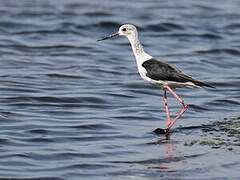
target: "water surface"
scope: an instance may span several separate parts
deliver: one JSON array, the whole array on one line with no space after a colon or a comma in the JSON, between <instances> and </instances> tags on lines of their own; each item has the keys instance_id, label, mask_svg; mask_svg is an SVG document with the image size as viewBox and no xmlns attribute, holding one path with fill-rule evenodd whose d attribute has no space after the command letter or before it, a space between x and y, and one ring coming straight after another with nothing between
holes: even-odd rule
<instances>
[{"instance_id":1,"label":"water surface","mask_svg":"<svg viewBox=\"0 0 240 180\"><path fill-rule=\"evenodd\" d=\"M240 60L240 14L238 1L191 1L187 0L175 1L112 1L108 0L96 1L59 0L47 1L0 1L0 158L0 179L85 179L139 179L143 180L166 179L239 179L239 127L235 124L239 123L240 87L239 72ZM212 84L217 89L180 89L176 91L190 107L174 127L174 131L167 140L165 136L152 133L154 129L166 127L166 117L162 91L145 83L137 73L135 60L127 39L123 37L101 42L95 41L106 35L116 32L120 25L130 23L138 26L140 39L148 53L160 59L173 64L183 71L199 80ZM173 117L177 115L182 106L169 94L170 110Z\"/></svg>"}]
</instances>

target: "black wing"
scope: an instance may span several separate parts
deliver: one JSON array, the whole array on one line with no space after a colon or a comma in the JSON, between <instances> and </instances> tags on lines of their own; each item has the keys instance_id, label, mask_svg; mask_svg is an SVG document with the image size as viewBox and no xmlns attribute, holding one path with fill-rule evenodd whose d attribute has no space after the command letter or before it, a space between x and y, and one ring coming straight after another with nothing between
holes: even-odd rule
<instances>
[{"instance_id":1,"label":"black wing","mask_svg":"<svg viewBox=\"0 0 240 180\"><path fill-rule=\"evenodd\" d=\"M173 66L165 62L162 62L156 59L152 58L144 62L142 65L146 70L147 72L146 76L154 80L170 81L181 82L179 83L191 82L197 85L198 86L203 86L212 87L212 86L201 82L196 80L185 74Z\"/></svg>"}]
</instances>

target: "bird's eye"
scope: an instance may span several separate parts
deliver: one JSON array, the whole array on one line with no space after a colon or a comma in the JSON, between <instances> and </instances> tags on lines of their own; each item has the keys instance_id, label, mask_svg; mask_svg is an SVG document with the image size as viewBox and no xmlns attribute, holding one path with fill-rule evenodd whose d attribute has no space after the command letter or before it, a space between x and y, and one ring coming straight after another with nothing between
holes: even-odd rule
<instances>
[{"instance_id":1,"label":"bird's eye","mask_svg":"<svg viewBox=\"0 0 240 180\"><path fill-rule=\"evenodd\" d=\"M126 28L123 28L122 31L126 31Z\"/></svg>"}]
</instances>

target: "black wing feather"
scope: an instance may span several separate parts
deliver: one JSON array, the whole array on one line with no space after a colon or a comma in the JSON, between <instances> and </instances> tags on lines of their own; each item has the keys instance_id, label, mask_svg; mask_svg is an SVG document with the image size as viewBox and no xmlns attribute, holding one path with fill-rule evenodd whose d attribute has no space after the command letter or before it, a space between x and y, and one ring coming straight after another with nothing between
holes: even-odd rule
<instances>
[{"instance_id":1,"label":"black wing feather","mask_svg":"<svg viewBox=\"0 0 240 180\"><path fill-rule=\"evenodd\" d=\"M199 86L204 86L211 87L213 86L201 82L196 80L185 74L173 66L165 62L162 62L156 59L152 58L144 62L142 65L146 70L147 72L146 76L154 80L170 81L181 82L179 83L192 82Z\"/></svg>"}]
</instances>

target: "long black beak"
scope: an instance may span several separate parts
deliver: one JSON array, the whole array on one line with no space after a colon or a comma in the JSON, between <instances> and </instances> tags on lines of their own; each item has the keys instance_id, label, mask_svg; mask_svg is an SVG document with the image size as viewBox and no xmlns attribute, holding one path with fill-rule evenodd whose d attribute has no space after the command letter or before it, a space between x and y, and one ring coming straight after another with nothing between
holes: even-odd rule
<instances>
[{"instance_id":1,"label":"long black beak","mask_svg":"<svg viewBox=\"0 0 240 180\"><path fill-rule=\"evenodd\" d=\"M108 39L113 37L121 35L119 34L121 33L116 33L111 35L98 40L96 41L100 41Z\"/></svg>"}]
</instances>

